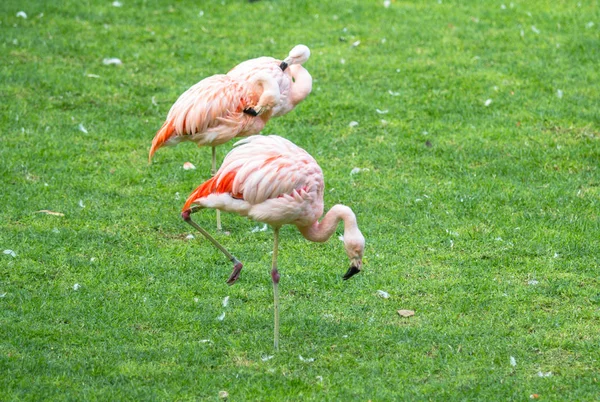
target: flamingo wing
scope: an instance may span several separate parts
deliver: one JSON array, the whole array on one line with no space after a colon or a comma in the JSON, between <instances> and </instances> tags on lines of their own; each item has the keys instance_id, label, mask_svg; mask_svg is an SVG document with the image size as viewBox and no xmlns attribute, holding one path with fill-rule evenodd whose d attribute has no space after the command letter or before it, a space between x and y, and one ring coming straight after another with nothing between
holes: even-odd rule
<instances>
[{"instance_id":1,"label":"flamingo wing","mask_svg":"<svg viewBox=\"0 0 600 402\"><path fill-rule=\"evenodd\" d=\"M194 141L200 145L219 145L233 138L243 130L249 119L242 111L258 102L258 95L248 88L246 84L226 75L214 75L199 82L183 93L172 106L163 125L154 138L150 154L150 158L157 149L164 145L175 144L184 140Z\"/></svg>"},{"instance_id":2,"label":"flamingo wing","mask_svg":"<svg viewBox=\"0 0 600 402\"><path fill-rule=\"evenodd\" d=\"M197 203L212 194L228 194L230 198L242 200L250 207L276 199L293 199L301 202L305 197L322 198L324 184L322 170L314 159L305 151L291 142L279 136L256 136L249 137L238 142L226 157L222 165L215 176L197 188L188 199L184 207L184 211L193 203Z\"/></svg>"}]
</instances>

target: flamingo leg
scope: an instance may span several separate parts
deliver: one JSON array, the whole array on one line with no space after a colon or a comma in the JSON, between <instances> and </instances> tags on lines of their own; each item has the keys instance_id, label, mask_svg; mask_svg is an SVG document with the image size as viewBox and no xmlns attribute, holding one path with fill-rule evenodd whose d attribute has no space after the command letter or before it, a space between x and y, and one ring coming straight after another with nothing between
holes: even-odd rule
<instances>
[{"instance_id":1,"label":"flamingo leg","mask_svg":"<svg viewBox=\"0 0 600 402\"><path fill-rule=\"evenodd\" d=\"M277 268L277 256L278 252L279 232L279 227L274 227L274 244L272 266L271 275L273 283L274 307L274 347L277 351L279 348L279 301L278 284L280 279L280 275Z\"/></svg>"},{"instance_id":2,"label":"flamingo leg","mask_svg":"<svg viewBox=\"0 0 600 402\"><path fill-rule=\"evenodd\" d=\"M217 171L216 168L216 147L212 146L212 160L211 173L211 177L215 175ZM220 210L216 209L217 230L220 231L222 230Z\"/></svg>"},{"instance_id":3,"label":"flamingo leg","mask_svg":"<svg viewBox=\"0 0 600 402\"><path fill-rule=\"evenodd\" d=\"M239 279L239 275L243 267L243 265L236 257L231 254L215 239L205 230L201 227L195 222L191 218L191 214L201 209L201 207L193 207L186 210L182 213L182 217L184 221L196 229L216 247L232 262L233 262L234 266L232 273L226 282L230 285L234 283Z\"/></svg>"}]
</instances>

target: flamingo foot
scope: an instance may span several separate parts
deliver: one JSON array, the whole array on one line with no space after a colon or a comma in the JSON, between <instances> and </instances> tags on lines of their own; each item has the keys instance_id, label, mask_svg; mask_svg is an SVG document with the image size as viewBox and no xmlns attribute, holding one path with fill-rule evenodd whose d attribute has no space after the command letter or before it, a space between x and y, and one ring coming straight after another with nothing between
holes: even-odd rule
<instances>
[{"instance_id":1,"label":"flamingo foot","mask_svg":"<svg viewBox=\"0 0 600 402\"><path fill-rule=\"evenodd\" d=\"M240 273L243 267L243 265L240 261L236 260L234 262L234 267L232 272L230 276L227 281L228 286L229 285L233 285L239 278Z\"/></svg>"}]
</instances>

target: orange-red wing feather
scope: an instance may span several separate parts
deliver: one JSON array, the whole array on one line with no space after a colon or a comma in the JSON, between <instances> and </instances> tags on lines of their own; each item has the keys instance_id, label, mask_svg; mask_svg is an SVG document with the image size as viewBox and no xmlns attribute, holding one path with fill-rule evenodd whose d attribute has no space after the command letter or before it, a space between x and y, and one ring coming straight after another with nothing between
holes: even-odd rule
<instances>
[{"instance_id":1,"label":"orange-red wing feather","mask_svg":"<svg viewBox=\"0 0 600 402\"><path fill-rule=\"evenodd\" d=\"M173 134L175 130L172 120L167 120L160 129L155 136L153 140L151 148L149 154L149 162L151 162L153 155L157 149L164 145L164 144Z\"/></svg>"},{"instance_id":2,"label":"orange-red wing feather","mask_svg":"<svg viewBox=\"0 0 600 402\"><path fill-rule=\"evenodd\" d=\"M230 171L222 176L218 174L205 182L195 189L193 193L189 196L183 208L183 212L188 209L194 201L206 197L211 194L219 194L228 193L235 198L243 198L242 193L234 194L232 193L234 180L237 172L235 171Z\"/></svg>"}]
</instances>

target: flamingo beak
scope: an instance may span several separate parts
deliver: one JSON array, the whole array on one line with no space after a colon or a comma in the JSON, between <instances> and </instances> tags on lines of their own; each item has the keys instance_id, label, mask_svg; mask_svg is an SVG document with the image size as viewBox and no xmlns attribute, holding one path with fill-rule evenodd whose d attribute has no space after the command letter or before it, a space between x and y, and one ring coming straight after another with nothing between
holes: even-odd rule
<instances>
[{"instance_id":1,"label":"flamingo beak","mask_svg":"<svg viewBox=\"0 0 600 402\"><path fill-rule=\"evenodd\" d=\"M287 69L288 65L289 64L285 61L282 61L279 67L280 67L282 71L285 71Z\"/></svg>"},{"instance_id":2,"label":"flamingo beak","mask_svg":"<svg viewBox=\"0 0 600 402\"><path fill-rule=\"evenodd\" d=\"M248 108L243 110L244 113L255 117L258 116L258 112L256 111L252 108Z\"/></svg>"},{"instance_id":3,"label":"flamingo beak","mask_svg":"<svg viewBox=\"0 0 600 402\"><path fill-rule=\"evenodd\" d=\"M343 280L347 280L356 274L361 272L362 261L358 260L353 260L351 265L343 277Z\"/></svg>"}]
</instances>

